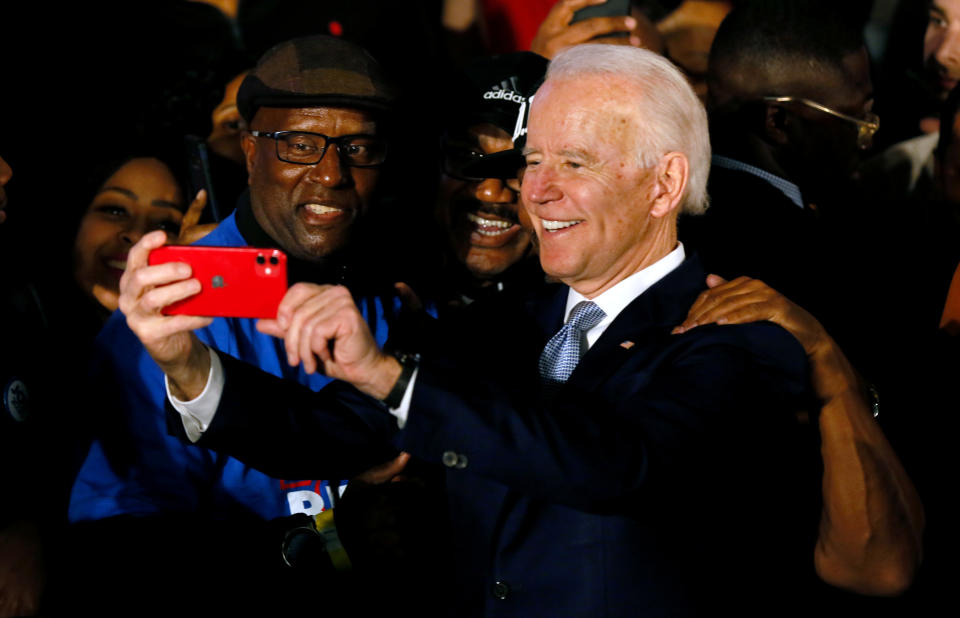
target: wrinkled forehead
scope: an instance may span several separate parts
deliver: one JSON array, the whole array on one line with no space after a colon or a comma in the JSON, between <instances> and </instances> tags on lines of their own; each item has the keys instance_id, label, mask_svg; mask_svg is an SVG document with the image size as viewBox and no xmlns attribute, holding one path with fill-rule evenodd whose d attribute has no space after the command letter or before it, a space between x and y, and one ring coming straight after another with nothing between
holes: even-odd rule
<instances>
[{"instance_id":1,"label":"wrinkled forehead","mask_svg":"<svg viewBox=\"0 0 960 618\"><path fill-rule=\"evenodd\" d=\"M635 87L615 78L588 75L575 78L559 80L548 80L537 92L533 99L528 125L527 147L542 148L547 141L552 142L582 141L586 139L618 145L632 144L641 124L638 100L640 96Z\"/></svg>"}]
</instances>

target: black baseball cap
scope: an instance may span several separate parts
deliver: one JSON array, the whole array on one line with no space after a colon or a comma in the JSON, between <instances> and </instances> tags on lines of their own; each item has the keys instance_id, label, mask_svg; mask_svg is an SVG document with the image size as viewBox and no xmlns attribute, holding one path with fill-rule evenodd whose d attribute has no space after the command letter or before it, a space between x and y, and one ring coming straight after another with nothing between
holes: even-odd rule
<instances>
[{"instance_id":1,"label":"black baseball cap","mask_svg":"<svg viewBox=\"0 0 960 618\"><path fill-rule=\"evenodd\" d=\"M513 137L514 149L484 156L464 166L462 174L474 178L514 178L524 162L521 152L525 142L528 99L542 84L549 60L531 52L517 52L478 59L467 66L450 112L451 116L447 126L454 128L465 127L487 122L504 130Z\"/></svg>"}]
</instances>

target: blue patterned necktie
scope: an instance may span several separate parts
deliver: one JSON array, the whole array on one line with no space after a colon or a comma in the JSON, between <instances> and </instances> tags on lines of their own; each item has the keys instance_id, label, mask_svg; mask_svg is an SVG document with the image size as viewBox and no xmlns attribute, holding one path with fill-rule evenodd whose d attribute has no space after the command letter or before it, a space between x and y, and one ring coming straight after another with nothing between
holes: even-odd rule
<instances>
[{"instance_id":1,"label":"blue patterned necktie","mask_svg":"<svg viewBox=\"0 0 960 618\"><path fill-rule=\"evenodd\" d=\"M590 301L582 301L573 307L567 322L547 343L540 357L539 368L542 379L547 383L561 383L566 382L581 358L581 346L584 333L602 321L607 316L596 304Z\"/></svg>"}]
</instances>

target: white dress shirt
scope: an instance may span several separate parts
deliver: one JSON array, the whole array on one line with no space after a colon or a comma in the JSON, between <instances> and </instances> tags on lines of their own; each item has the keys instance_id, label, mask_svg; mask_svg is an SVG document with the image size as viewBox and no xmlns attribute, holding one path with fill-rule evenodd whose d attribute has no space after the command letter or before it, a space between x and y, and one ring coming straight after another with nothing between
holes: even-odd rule
<instances>
[{"instance_id":1,"label":"white dress shirt","mask_svg":"<svg viewBox=\"0 0 960 618\"><path fill-rule=\"evenodd\" d=\"M587 345L583 352L593 345L607 328L626 307L649 288L679 266L686 259L683 244L679 242L676 248L658 261L622 280L593 299L588 299L573 289L569 289L564 322L568 320L572 310L580 301L591 300L607 315L604 319L586 332Z\"/></svg>"}]
</instances>

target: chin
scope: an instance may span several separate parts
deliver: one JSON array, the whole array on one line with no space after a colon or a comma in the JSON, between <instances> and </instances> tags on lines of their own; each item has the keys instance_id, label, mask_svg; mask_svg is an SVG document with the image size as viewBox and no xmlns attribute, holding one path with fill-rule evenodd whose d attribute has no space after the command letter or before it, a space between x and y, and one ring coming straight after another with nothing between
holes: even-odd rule
<instances>
[{"instance_id":1,"label":"chin","mask_svg":"<svg viewBox=\"0 0 960 618\"><path fill-rule=\"evenodd\" d=\"M562 278L576 271L575 264L571 264L570 256L566 255L553 255L549 252L544 252L541 247L540 258L541 267L546 274L552 277L558 278Z\"/></svg>"},{"instance_id":2,"label":"chin","mask_svg":"<svg viewBox=\"0 0 960 618\"><path fill-rule=\"evenodd\" d=\"M497 276L509 268L509 265L479 265L467 263L465 266L472 276L477 279L488 279Z\"/></svg>"},{"instance_id":3,"label":"chin","mask_svg":"<svg viewBox=\"0 0 960 618\"><path fill-rule=\"evenodd\" d=\"M518 260L511 261L510 257L504 256L490 256L482 255L476 256L468 253L464 265L469 272L476 278L481 279L491 278L501 274L515 264Z\"/></svg>"}]
</instances>

